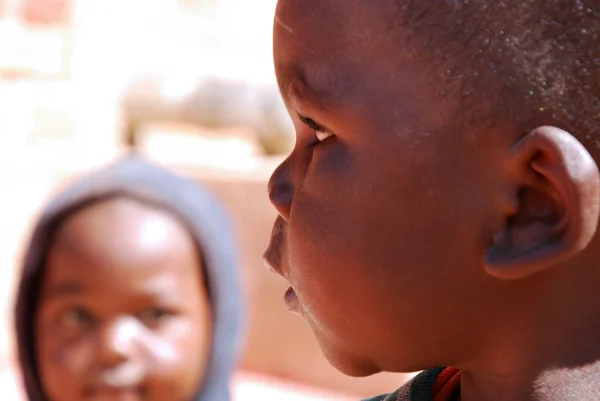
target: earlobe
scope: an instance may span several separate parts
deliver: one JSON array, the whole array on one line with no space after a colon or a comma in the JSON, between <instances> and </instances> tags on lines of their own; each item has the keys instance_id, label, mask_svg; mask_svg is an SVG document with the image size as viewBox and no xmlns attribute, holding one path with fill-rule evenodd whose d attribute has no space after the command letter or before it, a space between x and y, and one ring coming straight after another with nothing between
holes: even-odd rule
<instances>
[{"instance_id":1,"label":"earlobe","mask_svg":"<svg viewBox=\"0 0 600 401\"><path fill-rule=\"evenodd\" d=\"M513 148L508 165L508 173L513 183L515 203L514 213L504 216L504 226L494 237L485 255L484 266L487 273L501 279L519 279L547 269L575 256L585 249L595 235L600 213L600 175L597 165L585 147L569 133L554 127L539 127L522 139Z\"/></svg>"}]
</instances>

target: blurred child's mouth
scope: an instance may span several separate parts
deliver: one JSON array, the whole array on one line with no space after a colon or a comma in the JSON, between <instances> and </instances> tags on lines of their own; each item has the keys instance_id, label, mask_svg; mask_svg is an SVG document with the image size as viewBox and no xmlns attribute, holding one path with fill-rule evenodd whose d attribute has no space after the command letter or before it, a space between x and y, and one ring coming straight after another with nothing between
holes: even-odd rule
<instances>
[{"instance_id":1,"label":"blurred child's mouth","mask_svg":"<svg viewBox=\"0 0 600 401\"><path fill-rule=\"evenodd\" d=\"M138 388L125 388L103 387L99 387L91 390L86 397L86 401L141 401L144 399L142 390Z\"/></svg>"}]
</instances>

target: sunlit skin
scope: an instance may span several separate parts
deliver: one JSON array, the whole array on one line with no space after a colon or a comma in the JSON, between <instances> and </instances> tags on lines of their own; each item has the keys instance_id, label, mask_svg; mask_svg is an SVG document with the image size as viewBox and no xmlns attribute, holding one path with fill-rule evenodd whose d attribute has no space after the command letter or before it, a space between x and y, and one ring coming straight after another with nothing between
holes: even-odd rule
<instances>
[{"instance_id":1,"label":"sunlit skin","mask_svg":"<svg viewBox=\"0 0 600 401\"><path fill-rule=\"evenodd\" d=\"M116 198L93 204L69 216L56 233L46 261L36 321L37 362L44 390L51 401L165 401L191 401L199 390L208 358L211 333L210 306L202 271L201 258L195 243L184 226L168 212L125 198Z\"/></svg>"},{"instance_id":2,"label":"sunlit skin","mask_svg":"<svg viewBox=\"0 0 600 401\"><path fill-rule=\"evenodd\" d=\"M268 265L291 284L283 302L307 321L329 362L347 375L364 376L383 371L406 372L448 365L462 369L462 401L503 400L562 400L565 392L575 401L600 393L600 349L599 296L598 247L586 247L594 239L600 205L598 169L591 154L570 132L559 129L551 113L530 115L524 107L515 121L487 114L488 121L466 126L459 96L453 98L450 85L414 50L419 43L416 30L396 28L400 4L415 3L392 0L359 1L279 0L274 23L274 62L279 85L297 132L295 149L270 177L269 198L279 213L265 258ZM494 81L476 87L489 90Z\"/></svg>"}]
</instances>

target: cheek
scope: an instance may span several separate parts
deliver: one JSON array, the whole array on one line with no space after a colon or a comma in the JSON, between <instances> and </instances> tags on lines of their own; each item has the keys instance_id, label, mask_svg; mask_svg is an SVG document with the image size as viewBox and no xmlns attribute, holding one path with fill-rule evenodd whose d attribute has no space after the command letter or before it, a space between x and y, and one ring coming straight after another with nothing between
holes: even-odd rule
<instances>
[{"instance_id":1,"label":"cheek","mask_svg":"<svg viewBox=\"0 0 600 401\"><path fill-rule=\"evenodd\" d=\"M293 252L295 247L299 259L330 259L386 267L400 263L410 266L430 266L439 264L436 258L448 257L459 233L472 213L473 205L466 201L472 198L460 185L464 181L473 181L465 177L467 172L456 167L456 160L446 160L434 143L395 139L387 143L374 141L352 147L337 143L324 144L316 148L301 186L296 190L288 223L290 231L289 245Z\"/></svg>"},{"instance_id":2,"label":"cheek","mask_svg":"<svg viewBox=\"0 0 600 401\"><path fill-rule=\"evenodd\" d=\"M391 160L379 150L371 150L357 155L332 151L316 155L309 169L303 187L296 192L287 226L287 251L290 264L291 282L309 313L324 319L351 320L353 309L368 312L386 300L384 294L401 292L405 304L414 304L431 295L432 287L439 284L440 294L452 294L446 283L450 282L451 269L443 269L444 265L459 265L467 261L464 254L471 240L466 226L461 219L463 205L456 199L447 199L442 196L450 184L438 182L437 166L429 164L424 160L412 160L408 154L403 159L397 155Z\"/></svg>"},{"instance_id":3,"label":"cheek","mask_svg":"<svg viewBox=\"0 0 600 401\"><path fill-rule=\"evenodd\" d=\"M192 398L198 390L206 371L207 364L210 354L210 348L212 329L209 319L182 319L161 333L155 333L144 339L144 349L147 356L148 369L150 373L150 381L153 391L153 400L170 399L181 401L186 401Z\"/></svg>"},{"instance_id":4,"label":"cheek","mask_svg":"<svg viewBox=\"0 0 600 401\"><path fill-rule=\"evenodd\" d=\"M306 192L295 197L295 213L288 223L286 235L286 249L289 265L290 281L303 305L303 313L319 327L339 332L354 331L354 317L363 315L363 311L382 301L380 277L374 274L373 264L376 257L380 259L379 264L384 263L383 258L394 259L388 255L377 254L378 250L373 247L373 240L381 228L363 202L365 213L358 215L353 211L354 206L341 202L332 203L321 201L321 193L313 197Z\"/></svg>"},{"instance_id":5,"label":"cheek","mask_svg":"<svg viewBox=\"0 0 600 401\"><path fill-rule=\"evenodd\" d=\"M94 345L91 341L84 339L74 342L65 343L51 328L44 329L37 329L37 362L44 392L48 394L49 398L56 401L69 400L77 400L81 392L86 372L90 370L93 359Z\"/></svg>"}]
</instances>

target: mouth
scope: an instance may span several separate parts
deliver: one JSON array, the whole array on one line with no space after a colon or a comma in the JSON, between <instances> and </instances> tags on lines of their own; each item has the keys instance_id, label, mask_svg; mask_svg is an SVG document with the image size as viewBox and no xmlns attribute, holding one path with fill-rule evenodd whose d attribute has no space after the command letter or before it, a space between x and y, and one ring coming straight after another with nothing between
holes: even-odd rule
<instances>
[{"instance_id":1,"label":"mouth","mask_svg":"<svg viewBox=\"0 0 600 401\"><path fill-rule=\"evenodd\" d=\"M267 251L263 256L263 261L265 266L269 272L273 273L282 274L277 270L275 269L274 265L271 261L272 259L268 254L269 251Z\"/></svg>"},{"instance_id":2,"label":"mouth","mask_svg":"<svg viewBox=\"0 0 600 401\"><path fill-rule=\"evenodd\" d=\"M263 258L265 265L269 271L273 272L285 277L282 270L281 255L285 222L279 215L275 221L272 231L270 242L263 256Z\"/></svg>"},{"instance_id":3,"label":"mouth","mask_svg":"<svg viewBox=\"0 0 600 401\"><path fill-rule=\"evenodd\" d=\"M122 387L100 386L89 389L84 400L89 401L140 401L144 399L144 393L141 388L133 387Z\"/></svg>"},{"instance_id":4,"label":"mouth","mask_svg":"<svg viewBox=\"0 0 600 401\"><path fill-rule=\"evenodd\" d=\"M290 281L284 272L282 260L282 255L284 236L285 221L279 216L275 221L272 232L270 243L263 257L265 265L269 271L279 274L281 276L289 282ZM289 287L285 293L283 299L285 308L289 311L299 313L301 304L293 288Z\"/></svg>"},{"instance_id":5,"label":"mouth","mask_svg":"<svg viewBox=\"0 0 600 401\"><path fill-rule=\"evenodd\" d=\"M300 303L298 298L293 288L289 287L287 291L285 292L284 297L284 304L286 309L291 312L299 313L300 307Z\"/></svg>"},{"instance_id":6,"label":"mouth","mask_svg":"<svg viewBox=\"0 0 600 401\"><path fill-rule=\"evenodd\" d=\"M146 392L142 382L144 376L144 372L139 365L131 362L127 362L113 368L105 371L91 381L85 391L85 401L140 401L146 399Z\"/></svg>"}]
</instances>

